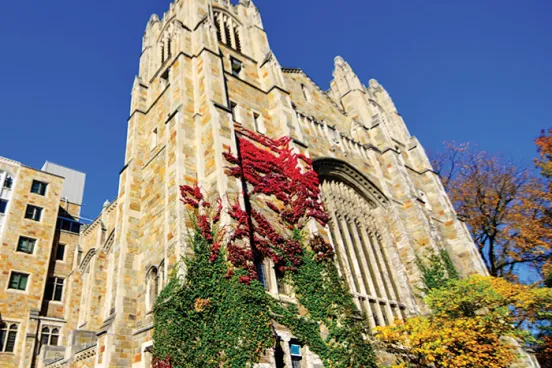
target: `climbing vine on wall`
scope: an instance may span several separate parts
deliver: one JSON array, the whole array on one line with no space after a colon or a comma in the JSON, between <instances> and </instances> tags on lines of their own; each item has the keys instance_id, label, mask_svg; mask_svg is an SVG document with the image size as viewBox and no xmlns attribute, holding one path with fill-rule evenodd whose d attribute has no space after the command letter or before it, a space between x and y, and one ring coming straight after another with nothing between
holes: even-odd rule
<instances>
[{"instance_id":1,"label":"climbing vine on wall","mask_svg":"<svg viewBox=\"0 0 552 368\"><path fill-rule=\"evenodd\" d=\"M423 259L418 256L417 255L416 262L421 272L424 285L422 291L426 294L432 290L445 287L449 281L459 280L459 276L454 264L447 251L443 249L436 253L431 253Z\"/></svg>"},{"instance_id":2,"label":"climbing vine on wall","mask_svg":"<svg viewBox=\"0 0 552 368\"><path fill-rule=\"evenodd\" d=\"M259 362L265 352L276 344L275 323L286 326L302 344L307 346L322 359L326 367L375 367L373 349L365 338L366 326L334 264L332 247L319 235L308 230L308 223L326 225L328 218L320 198L319 182L310 160L292 149L289 138L272 139L237 127L238 154L224 153L229 164L228 175L239 179L243 189L244 207L237 200L226 210L233 223L225 227L219 227L222 207L220 200L214 206L207 201L197 185L181 187L182 200L191 213L193 232L191 242L195 256L185 261L187 271L185 279L173 277L158 299L155 309L154 354L156 367L196 367L199 362L206 367L246 367L248 363ZM297 303L281 303L265 292L263 285L259 281L255 264L259 258L270 258L279 272L284 273L295 292Z\"/></svg>"}]
</instances>

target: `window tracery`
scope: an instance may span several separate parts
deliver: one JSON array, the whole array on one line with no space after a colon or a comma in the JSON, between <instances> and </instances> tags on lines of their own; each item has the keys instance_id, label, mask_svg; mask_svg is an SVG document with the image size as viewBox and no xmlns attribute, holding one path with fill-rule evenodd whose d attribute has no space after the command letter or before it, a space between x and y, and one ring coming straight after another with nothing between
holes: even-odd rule
<instances>
[{"instance_id":1,"label":"window tracery","mask_svg":"<svg viewBox=\"0 0 552 368\"><path fill-rule=\"evenodd\" d=\"M224 44L229 47L241 53L243 48L243 43L242 43L240 27L239 23L232 17L220 11L214 10L214 19L217 32L217 37L219 42Z\"/></svg>"},{"instance_id":2,"label":"window tracery","mask_svg":"<svg viewBox=\"0 0 552 368\"><path fill-rule=\"evenodd\" d=\"M375 207L354 189L348 185L335 179L323 179L322 188L323 200L330 217L329 227L330 239L335 250L337 263L341 274L347 281L358 308L362 311L372 328L379 326L391 324L395 318L401 319L405 318L405 307L400 301L391 266L383 246L384 242L378 228L373 213Z\"/></svg>"}]
</instances>

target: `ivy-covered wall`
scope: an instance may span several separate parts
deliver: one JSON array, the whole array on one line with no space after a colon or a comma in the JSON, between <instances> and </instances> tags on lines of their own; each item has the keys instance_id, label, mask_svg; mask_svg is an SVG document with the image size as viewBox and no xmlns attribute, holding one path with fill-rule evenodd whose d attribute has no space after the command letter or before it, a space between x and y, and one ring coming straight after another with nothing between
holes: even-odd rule
<instances>
[{"instance_id":1,"label":"ivy-covered wall","mask_svg":"<svg viewBox=\"0 0 552 368\"><path fill-rule=\"evenodd\" d=\"M223 225L220 220L223 209L220 200L216 204L208 203L199 187L182 186L182 200L190 213L191 242L195 257L183 260L187 270L185 278L174 275L158 299L155 309L154 355L156 367L197 367L198 362L207 367L244 367L262 361L279 342L278 329L284 327L303 345L319 356L326 367L375 367L375 354L367 338L367 328L334 264L332 247L315 229L326 225L328 219L320 198L318 178L309 159L293 151L287 138L273 140L246 130L238 130L238 155L225 154L229 163L228 174L239 179L243 187L243 207L236 197L226 211L232 220L231 224ZM269 258L294 291L295 301L284 303L266 292L258 277L256 264L260 258Z\"/></svg>"}]
</instances>

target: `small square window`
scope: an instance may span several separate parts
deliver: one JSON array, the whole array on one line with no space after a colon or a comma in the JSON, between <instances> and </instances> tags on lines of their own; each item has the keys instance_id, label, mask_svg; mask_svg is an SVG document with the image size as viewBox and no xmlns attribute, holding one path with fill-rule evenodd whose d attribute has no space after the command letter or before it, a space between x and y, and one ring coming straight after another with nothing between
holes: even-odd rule
<instances>
[{"instance_id":1,"label":"small square window","mask_svg":"<svg viewBox=\"0 0 552 368\"><path fill-rule=\"evenodd\" d=\"M40 221L41 219L42 211L43 209L39 207L32 205L28 205L25 213L25 217L26 219L30 219L36 221Z\"/></svg>"},{"instance_id":2,"label":"small square window","mask_svg":"<svg viewBox=\"0 0 552 368\"><path fill-rule=\"evenodd\" d=\"M8 288L11 289L25 291L27 286L29 276L30 275L17 272L12 272L10 277L9 284Z\"/></svg>"},{"instance_id":3,"label":"small square window","mask_svg":"<svg viewBox=\"0 0 552 368\"><path fill-rule=\"evenodd\" d=\"M26 237L21 236L19 239L17 249L18 252L24 252L22 253L33 254L36 243L36 239L34 239Z\"/></svg>"},{"instance_id":4,"label":"small square window","mask_svg":"<svg viewBox=\"0 0 552 368\"><path fill-rule=\"evenodd\" d=\"M32 193L38 194L44 196L46 193L46 189L48 184L46 183L35 180L33 180L31 190Z\"/></svg>"},{"instance_id":5,"label":"small square window","mask_svg":"<svg viewBox=\"0 0 552 368\"><path fill-rule=\"evenodd\" d=\"M58 243L56 250L56 261L62 261L64 260L65 250L65 244Z\"/></svg>"},{"instance_id":6,"label":"small square window","mask_svg":"<svg viewBox=\"0 0 552 368\"><path fill-rule=\"evenodd\" d=\"M4 214L6 213L8 201L0 199L0 214Z\"/></svg>"},{"instance_id":7,"label":"small square window","mask_svg":"<svg viewBox=\"0 0 552 368\"><path fill-rule=\"evenodd\" d=\"M243 63L237 59L231 57L231 65L232 75L239 77L243 68Z\"/></svg>"},{"instance_id":8,"label":"small square window","mask_svg":"<svg viewBox=\"0 0 552 368\"><path fill-rule=\"evenodd\" d=\"M7 176L4 182L4 187L8 189L11 189L13 185L13 178L8 176L8 178Z\"/></svg>"}]
</instances>

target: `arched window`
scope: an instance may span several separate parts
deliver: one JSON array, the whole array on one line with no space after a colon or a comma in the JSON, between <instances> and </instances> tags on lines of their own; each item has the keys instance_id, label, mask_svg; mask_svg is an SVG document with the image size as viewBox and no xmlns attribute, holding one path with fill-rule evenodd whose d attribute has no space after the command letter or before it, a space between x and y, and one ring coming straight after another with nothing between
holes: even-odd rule
<instances>
[{"instance_id":1,"label":"arched window","mask_svg":"<svg viewBox=\"0 0 552 368\"><path fill-rule=\"evenodd\" d=\"M158 287L159 283L158 274L158 269L155 267L151 267L146 276L146 305L147 311L151 311L153 309L155 301L158 295Z\"/></svg>"},{"instance_id":2,"label":"arched window","mask_svg":"<svg viewBox=\"0 0 552 368\"><path fill-rule=\"evenodd\" d=\"M219 11L214 10L214 18L218 41L235 50L242 53L243 45L241 37L240 25L233 17Z\"/></svg>"},{"instance_id":3,"label":"arched window","mask_svg":"<svg viewBox=\"0 0 552 368\"><path fill-rule=\"evenodd\" d=\"M0 326L0 352L5 352L10 353L14 352L17 338L17 334L18 328L17 324L13 323L2 323Z\"/></svg>"},{"instance_id":4,"label":"arched window","mask_svg":"<svg viewBox=\"0 0 552 368\"><path fill-rule=\"evenodd\" d=\"M368 200L352 187L336 178L322 178L322 186L323 200L330 217L329 228L332 244L335 250L338 267L342 275L347 281L351 291L355 298L355 302L366 317L371 327L391 324L395 318L404 319L404 305L400 303L398 292L389 260L384 247L384 241L376 222L374 211L374 203Z\"/></svg>"},{"instance_id":5,"label":"arched window","mask_svg":"<svg viewBox=\"0 0 552 368\"><path fill-rule=\"evenodd\" d=\"M41 337L40 342L41 346L46 345L57 346L59 342L59 328L53 327L48 327L46 326L42 328L41 333Z\"/></svg>"}]
</instances>

